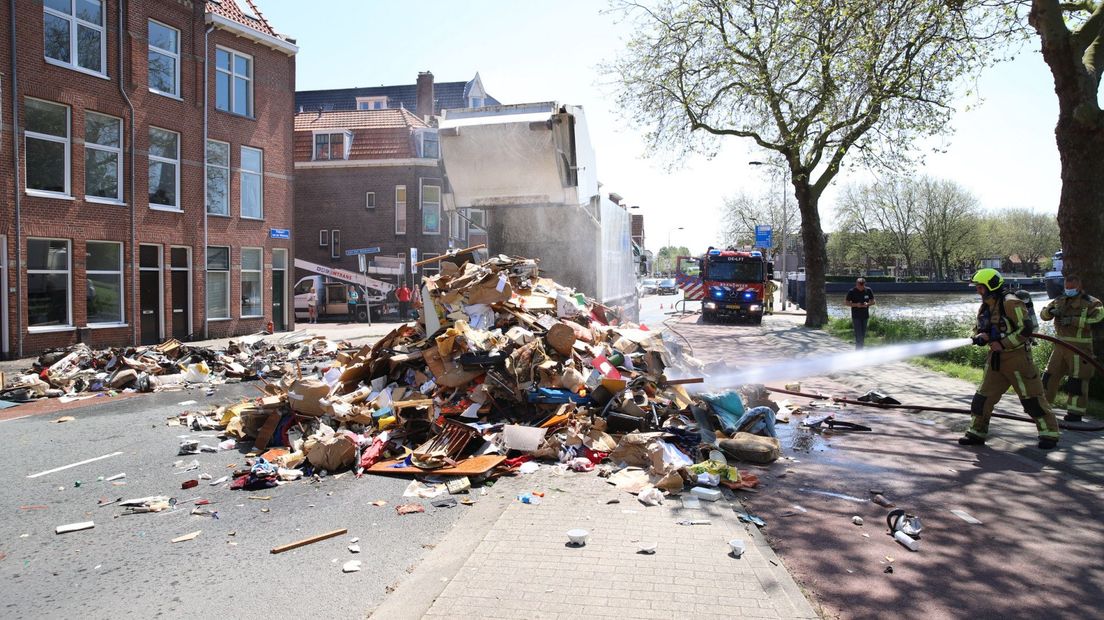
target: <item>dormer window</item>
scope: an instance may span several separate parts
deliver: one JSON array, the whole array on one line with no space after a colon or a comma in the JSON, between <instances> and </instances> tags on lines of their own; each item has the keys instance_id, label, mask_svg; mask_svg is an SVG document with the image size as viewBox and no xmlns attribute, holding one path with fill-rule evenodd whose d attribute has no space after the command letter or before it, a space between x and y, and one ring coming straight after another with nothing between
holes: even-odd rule
<instances>
[{"instance_id":1,"label":"dormer window","mask_svg":"<svg viewBox=\"0 0 1104 620\"><path fill-rule=\"evenodd\" d=\"M388 105L387 104L388 98L385 96L378 96L374 97L357 97L357 110L376 110L387 109Z\"/></svg>"},{"instance_id":2,"label":"dormer window","mask_svg":"<svg viewBox=\"0 0 1104 620\"><path fill-rule=\"evenodd\" d=\"M480 97L469 97L469 107L473 108L482 107L484 104L484 98Z\"/></svg>"},{"instance_id":3,"label":"dormer window","mask_svg":"<svg viewBox=\"0 0 1104 620\"><path fill-rule=\"evenodd\" d=\"M352 139L352 132L348 130L328 130L326 131L315 131L314 136L314 146L312 160L316 161L337 160L348 160Z\"/></svg>"},{"instance_id":4,"label":"dormer window","mask_svg":"<svg viewBox=\"0 0 1104 620\"><path fill-rule=\"evenodd\" d=\"M428 130L422 130L418 132L418 153L420 158L435 159L440 159L440 146L438 134L435 130L430 129Z\"/></svg>"}]
</instances>

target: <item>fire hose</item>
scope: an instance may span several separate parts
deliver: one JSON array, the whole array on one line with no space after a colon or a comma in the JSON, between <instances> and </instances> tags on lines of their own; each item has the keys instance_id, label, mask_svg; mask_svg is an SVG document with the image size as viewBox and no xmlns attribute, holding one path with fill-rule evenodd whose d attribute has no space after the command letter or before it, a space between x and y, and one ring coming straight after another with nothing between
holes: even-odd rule
<instances>
[{"instance_id":1,"label":"fire hose","mask_svg":"<svg viewBox=\"0 0 1104 620\"><path fill-rule=\"evenodd\" d=\"M820 393L815 394L764 386L770 392L821 400L828 400L835 403L873 407L883 409L891 409L915 411L929 411L943 413L972 414L971 410L963 408L944 407L898 404L885 404L825 395ZM1104 377L1104 367L1087 352L1074 345L1054 337L1042 334L1033 333L1030 337L1045 340L1070 349L1094 366ZM1093 431L1104 431L1104 423L1098 422L1069 422L1059 421L1060 428L1068 430ZM1034 420L1028 416L993 412L992 417L1028 422L1034 424Z\"/></svg>"}]
</instances>

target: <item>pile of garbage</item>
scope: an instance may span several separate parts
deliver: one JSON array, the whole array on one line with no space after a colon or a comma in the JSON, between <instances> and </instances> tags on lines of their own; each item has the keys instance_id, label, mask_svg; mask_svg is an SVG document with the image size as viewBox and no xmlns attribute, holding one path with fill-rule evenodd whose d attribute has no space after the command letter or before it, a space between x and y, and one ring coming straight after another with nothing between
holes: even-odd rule
<instances>
[{"instance_id":1,"label":"pile of garbage","mask_svg":"<svg viewBox=\"0 0 1104 620\"><path fill-rule=\"evenodd\" d=\"M238 380L278 379L298 371L300 364L328 362L345 345L300 332L273 338L257 335L247 336L230 342L225 349L187 345L173 338L158 345L94 350L84 343L43 353L27 371L14 379L0 393L0 397L8 400L23 401L46 397L72 397L85 394L130 390L149 392L198 384L215 384Z\"/></svg>"},{"instance_id":2,"label":"pile of garbage","mask_svg":"<svg viewBox=\"0 0 1104 620\"><path fill-rule=\"evenodd\" d=\"M182 412L179 422L197 430L221 429L228 440L253 440L256 458L234 475L233 488L261 489L295 478L351 469L356 473L456 476L478 480L523 468L528 461L545 460L574 471L598 471L619 487L649 497L691 486L750 486L755 481L729 465L723 454L763 463L779 457L778 441L772 437L775 407L744 408L744 404L770 404L764 392L753 387L747 393L691 394L686 387L701 383L707 369L662 333L625 321L619 309L606 307L541 275L536 260L498 256L477 265L453 256L442 262L439 274L424 281L422 314L417 323L400 326L370 347L340 350L313 374L285 367L282 379L265 372L264 396L206 412ZM187 445L180 452L219 448ZM726 438L719 440L714 430L719 426Z\"/></svg>"}]
</instances>

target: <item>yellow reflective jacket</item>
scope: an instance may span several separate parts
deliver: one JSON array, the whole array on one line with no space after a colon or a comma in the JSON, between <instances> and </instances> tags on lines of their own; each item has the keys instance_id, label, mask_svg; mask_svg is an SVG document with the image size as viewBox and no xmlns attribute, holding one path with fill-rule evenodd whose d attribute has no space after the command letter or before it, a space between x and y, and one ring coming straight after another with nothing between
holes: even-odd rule
<instances>
[{"instance_id":1,"label":"yellow reflective jacket","mask_svg":"<svg viewBox=\"0 0 1104 620\"><path fill-rule=\"evenodd\" d=\"M1054 320L1056 334L1061 339L1081 347L1091 349L1093 339L1091 330L1093 325L1104 320L1104 303L1088 294L1083 293L1074 297L1068 297L1062 295L1051 301L1040 313L1040 319L1044 321Z\"/></svg>"},{"instance_id":2,"label":"yellow reflective jacket","mask_svg":"<svg viewBox=\"0 0 1104 620\"><path fill-rule=\"evenodd\" d=\"M1027 334L1023 334L1025 319L1027 313L1025 304L1012 294L1003 295L1003 304L1001 297L994 296L984 299L979 308L977 325L974 333L984 333L989 335L992 342L998 336L1003 350L1011 350L1022 348L1028 340ZM995 330L996 334L991 333Z\"/></svg>"}]
</instances>

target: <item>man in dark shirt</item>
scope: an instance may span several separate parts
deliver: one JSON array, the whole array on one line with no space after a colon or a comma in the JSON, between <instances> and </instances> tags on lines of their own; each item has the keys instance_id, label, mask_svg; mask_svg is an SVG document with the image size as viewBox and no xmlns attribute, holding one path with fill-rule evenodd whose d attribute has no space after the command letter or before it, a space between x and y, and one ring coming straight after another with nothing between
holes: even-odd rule
<instances>
[{"instance_id":1,"label":"man in dark shirt","mask_svg":"<svg viewBox=\"0 0 1104 620\"><path fill-rule=\"evenodd\" d=\"M868 307L875 305L874 295L871 289L865 287L865 279L860 277L856 282L856 286L849 291L846 296L846 305L851 308L853 326L856 344L856 349L863 349L869 315Z\"/></svg>"}]
</instances>

